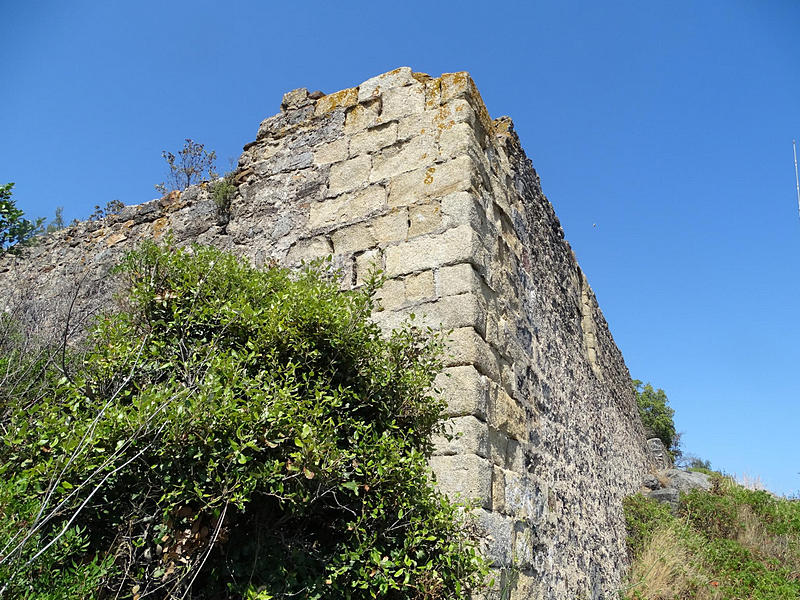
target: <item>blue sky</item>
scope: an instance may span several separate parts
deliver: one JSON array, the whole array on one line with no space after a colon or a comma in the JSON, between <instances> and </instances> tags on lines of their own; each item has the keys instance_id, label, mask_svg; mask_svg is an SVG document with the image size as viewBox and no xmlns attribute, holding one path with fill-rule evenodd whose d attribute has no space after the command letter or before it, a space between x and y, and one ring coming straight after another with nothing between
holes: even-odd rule
<instances>
[{"instance_id":1,"label":"blue sky","mask_svg":"<svg viewBox=\"0 0 800 600\"><path fill-rule=\"evenodd\" d=\"M61 205L67 219L88 217L94 207L116 198L130 205L156 197L153 186L164 178L163 149L177 150L187 136L217 150L222 168L254 137L260 120L277 112L283 92L300 86L334 92L401 65L432 74L465 70L472 72L492 116L510 115L595 292L633 376L667 390L686 449L728 472L756 476L777 493L800 491L798 374L800 362L799 270L800 238L791 143L800 133L800 2L775 0L548 2L256 2L15 2L0 0L0 183L15 181L15 199L28 216L50 216Z\"/></svg>"}]
</instances>

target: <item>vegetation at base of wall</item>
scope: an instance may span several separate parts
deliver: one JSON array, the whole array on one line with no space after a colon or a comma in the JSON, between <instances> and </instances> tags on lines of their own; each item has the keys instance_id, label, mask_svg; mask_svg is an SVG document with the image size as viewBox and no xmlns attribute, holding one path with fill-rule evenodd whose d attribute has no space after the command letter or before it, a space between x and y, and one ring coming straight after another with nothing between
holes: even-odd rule
<instances>
[{"instance_id":1,"label":"vegetation at base of wall","mask_svg":"<svg viewBox=\"0 0 800 600\"><path fill-rule=\"evenodd\" d=\"M715 472L711 491L694 490L682 496L677 514L672 514L667 506L640 495L626 499L624 504L632 566L622 596L627 600L661 600L706 599L733 600L745 598L753 600L795 600L800 597L800 502L778 498L765 491L748 489Z\"/></svg>"},{"instance_id":2,"label":"vegetation at base of wall","mask_svg":"<svg viewBox=\"0 0 800 600\"><path fill-rule=\"evenodd\" d=\"M680 436L677 432L674 422L674 410L668 404L668 399L663 389L656 389L649 383L645 384L639 380L633 380L635 393L641 419L648 437L658 437L670 453L673 459L680 457Z\"/></svg>"},{"instance_id":3,"label":"vegetation at base of wall","mask_svg":"<svg viewBox=\"0 0 800 600\"><path fill-rule=\"evenodd\" d=\"M295 273L280 268L254 269L228 254L204 247L176 248L148 244L127 256L119 271L130 287L121 311L98 319L85 348L69 357L61 348L32 350L30 334L4 315L0 348L0 514L0 597L29 599L120 598L270 599L275 598L457 598L480 586L487 570L474 545L467 514L436 490L426 461L432 451L431 435L440 431L443 403L430 390L441 364L442 338L409 325L384 337L369 318L380 279L374 275L361 291L339 292L337 281L320 265Z\"/></svg>"},{"instance_id":4,"label":"vegetation at base of wall","mask_svg":"<svg viewBox=\"0 0 800 600\"><path fill-rule=\"evenodd\" d=\"M0 255L6 253L15 254L19 253L20 249L33 240L35 236L41 233L44 220L40 218L32 221L23 217L24 212L16 206L16 202L11 198L14 182L0 185Z\"/></svg>"}]
</instances>

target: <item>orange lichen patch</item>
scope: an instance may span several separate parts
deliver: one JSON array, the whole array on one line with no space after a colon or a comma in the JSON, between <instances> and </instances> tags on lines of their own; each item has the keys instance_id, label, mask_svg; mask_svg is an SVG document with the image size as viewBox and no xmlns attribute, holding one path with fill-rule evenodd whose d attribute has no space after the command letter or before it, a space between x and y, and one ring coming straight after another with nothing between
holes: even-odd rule
<instances>
[{"instance_id":1,"label":"orange lichen patch","mask_svg":"<svg viewBox=\"0 0 800 600\"><path fill-rule=\"evenodd\" d=\"M492 121L475 83L467 72L447 73L441 76L441 98L442 102L446 102L452 99L462 97L470 102L475 109L479 120L487 132L492 131Z\"/></svg>"},{"instance_id":2,"label":"orange lichen patch","mask_svg":"<svg viewBox=\"0 0 800 600\"><path fill-rule=\"evenodd\" d=\"M504 116L496 119L492 122L492 130L497 137L508 137L513 135L513 122L508 116Z\"/></svg>"},{"instance_id":3,"label":"orange lichen patch","mask_svg":"<svg viewBox=\"0 0 800 600\"><path fill-rule=\"evenodd\" d=\"M426 175L424 179L424 184L429 185L433 183L434 179L433 175L435 171L435 167L429 167L426 171Z\"/></svg>"},{"instance_id":4,"label":"orange lichen patch","mask_svg":"<svg viewBox=\"0 0 800 600\"><path fill-rule=\"evenodd\" d=\"M455 125L455 120L449 117L449 109L446 107L441 107L433 117L433 122L439 133L448 129L449 129ZM459 107L461 110L463 107Z\"/></svg>"},{"instance_id":5,"label":"orange lichen patch","mask_svg":"<svg viewBox=\"0 0 800 600\"><path fill-rule=\"evenodd\" d=\"M317 101L315 109L315 115L318 116L322 115L340 107L347 107L355 105L358 99L358 88L349 88L328 95L321 98Z\"/></svg>"},{"instance_id":6,"label":"orange lichen patch","mask_svg":"<svg viewBox=\"0 0 800 600\"><path fill-rule=\"evenodd\" d=\"M345 125L345 132L353 132L368 128L379 124L378 117L380 110L381 99L379 98L374 100L370 100L354 106L347 111Z\"/></svg>"},{"instance_id":7,"label":"orange lichen patch","mask_svg":"<svg viewBox=\"0 0 800 600\"><path fill-rule=\"evenodd\" d=\"M441 77L437 78L424 81L425 89L425 105L426 109L432 109L441 104Z\"/></svg>"},{"instance_id":8,"label":"orange lichen patch","mask_svg":"<svg viewBox=\"0 0 800 600\"><path fill-rule=\"evenodd\" d=\"M443 101L447 101L458 97L462 97L470 93L474 84L468 72L462 71L463 72L441 74L440 81L441 92Z\"/></svg>"},{"instance_id":9,"label":"orange lichen patch","mask_svg":"<svg viewBox=\"0 0 800 600\"><path fill-rule=\"evenodd\" d=\"M153 236L156 240L161 237L168 224L169 219L165 216L160 218L153 222Z\"/></svg>"},{"instance_id":10,"label":"orange lichen patch","mask_svg":"<svg viewBox=\"0 0 800 600\"><path fill-rule=\"evenodd\" d=\"M173 190L167 195L162 198L159 203L162 210L169 213L174 212L183 208L188 204L186 202L181 200L181 191L177 190Z\"/></svg>"},{"instance_id":11,"label":"orange lichen patch","mask_svg":"<svg viewBox=\"0 0 800 600\"><path fill-rule=\"evenodd\" d=\"M431 76L425 73L418 72L412 72L412 77L421 83L426 84L427 82L433 80Z\"/></svg>"}]
</instances>

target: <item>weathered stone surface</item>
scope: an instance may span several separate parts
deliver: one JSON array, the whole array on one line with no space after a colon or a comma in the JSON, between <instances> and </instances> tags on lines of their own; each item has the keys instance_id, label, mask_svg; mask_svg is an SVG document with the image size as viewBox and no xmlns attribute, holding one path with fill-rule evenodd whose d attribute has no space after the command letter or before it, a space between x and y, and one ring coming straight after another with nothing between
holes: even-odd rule
<instances>
[{"instance_id":1,"label":"weathered stone surface","mask_svg":"<svg viewBox=\"0 0 800 600\"><path fill-rule=\"evenodd\" d=\"M421 237L399 245L389 247L386 254L387 268L387 275L394 276L429 269L445 265L469 261L475 257L478 239L474 232L469 227L462 227L449 230L440 235Z\"/></svg>"},{"instance_id":2,"label":"weathered stone surface","mask_svg":"<svg viewBox=\"0 0 800 600\"><path fill-rule=\"evenodd\" d=\"M324 165L337 162L342 161L348 158L348 138L343 138L338 140L321 145L316 150L313 156L314 164L319 165Z\"/></svg>"},{"instance_id":3,"label":"weathered stone surface","mask_svg":"<svg viewBox=\"0 0 800 600\"><path fill-rule=\"evenodd\" d=\"M674 488L683 493L688 492L694 489L711 490L712 484L710 476L704 473L679 470L680 469L669 469L664 474L669 481L668 487Z\"/></svg>"},{"instance_id":4,"label":"weathered stone surface","mask_svg":"<svg viewBox=\"0 0 800 600\"><path fill-rule=\"evenodd\" d=\"M344 162L335 164L330 168L329 191L329 195L337 195L364 186L367 181L371 166L371 160L369 156L360 156Z\"/></svg>"},{"instance_id":5,"label":"weathered stone surface","mask_svg":"<svg viewBox=\"0 0 800 600\"><path fill-rule=\"evenodd\" d=\"M315 114L319 116L338 108L344 108L355 105L358 99L358 88L351 88L321 97L316 103Z\"/></svg>"},{"instance_id":6,"label":"weathered stone surface","mask_svg":"<svg viewBox=\"0 0 800 600\"><path fill-rule=\"evenodd\" d=\"M397 141L397 123L392 122L385 125L378 126L368 129L353 136L350 142L350 155L355 156L373 153L392 145Z\"/></svg>"},{"instance_id":7,"label":"weathered stone surface","mask_svg":"<svg viewBox=\"0 0 800 600\"><path fill-rule=\"evenodd\" d=\"M481 420L486 419L488 399L488 379L482 375L471 365L449 367L435 379L434 388L439 390L448 403L447 414L453 416L473 415Z\"/></svg>"},{"instance_id":8,"label":"weathered stone surface","mask_svg":"<svg viewBox=\"0 0 800 600\"><path fill-rule=\"evenodd\" d=\"M649 438L647 442L648 449L656 466L660 470L664 470L670 468L672 465L672 461L669 453L663 442L658 438Z\"/></svg>"},{"instance_id":9,"label":"weathered stone surface","mask_svg":"<svg viewBox=\"0 0 800 600\"><path fill-rule=\"evenodd\" d=\"M627 369L596 301L508 118L491 120L472 79L464 72L433 78L404 67L328 96L295 89L284 97L280 113L261 122L255 141L244 147L235 176L238 187L227 224L220 225L207 187L199 186L133 207L98 222L82 223L46 237L22 257L0 256L0 310L10 309L45 333L56 333L75 297L71 320L78 335L92 315L110 306L121 281L109 272L123 253L145 239L162 239L170 231L179 245L195 241L238 253L256 265L285 264L331 255L344 289L363 284L372 264L385 270L388 280L378 296L377 322L393 327L414 312L418 324L450 328L445 373L435 379L457 438L437 441L437 455L430 460L442 490L456 497L476 499L483 510L478 515L486 531L484 548L497 568L498 596L523 599L615 598L627 561L621 499L637 491L656 461L648 452ZM677 503L677 487L652 492ZM681 474L674 485L687 486Z\"/></svg>"},{"instance_id":10,"label":"weathered stone surface","mask_svg":"<svg viewBox=\"0 0 800 600\"><path fill-rule=\"evenodd\" d=\"M668 504L673 510L677 509L679 502L680 492L675 488L669 487L651 491L646 495L650 498L662 503Z\"/></svg>"},{"instance_id":11,"label":"weathered stone surface","mask_svg":"<svg viewBox=\"0 0 800 600\"><path fill-rule=\"evenodd\" d=\"M434 440L435 446L434 455L458 455L471 453L486 458L488 454L488 428L486 424L473 416L464 416L450 419L445 425L445 431L443 435L437 435Z\"/></svg>"},{"instance_id":12,"label":"weathered stone surface","mask_svg":"<svg viewBox=\"0 0 800 600\"><path fill-rule=\"evenodd\" d=\"M644 478L643 485L647 489L654 490L658 489L662 487L660 481L655 475L649 474Z\"/></svg>"},{"instance_id":13,"label":"weathered stone surface","mask_svg":"<svg viewBox=\"0 0 800 600\"><path fill-rule=\"evenodd\" d=\"M323 201L317 202L311 204L308 226L312 229L316 229L346 224L383 211L386 206L386 189L380 186L371 186L356 192L346 193L334 198L329 198Z\"/></svg>"},{"instance_id":14,"label":"weathered stone surface","mask_svg":"<svg viewBox=\"0 0 800 600\"><path fill-rule=\"evenodd\" d=\"M448 456L432 456L431 465L438 484L442 490L453 497L466 501L475 502L480 506L487 509L491 507L491 466L486 459L473 454L464 454Z\"/></svg>"},{"instance_id":15,"label":"weathered stone surface","mask_svg":"<svg viewBox=\"0 0 800 600\"><path fill-rule=\"evenodd\" d=\"M358 100L361 102L374 98L378 98L387 91L399 87L415 84L411 68L407 67L401 67L394 70L374 77L362 83L359 87Z\"/></svg>"}]
</instances>

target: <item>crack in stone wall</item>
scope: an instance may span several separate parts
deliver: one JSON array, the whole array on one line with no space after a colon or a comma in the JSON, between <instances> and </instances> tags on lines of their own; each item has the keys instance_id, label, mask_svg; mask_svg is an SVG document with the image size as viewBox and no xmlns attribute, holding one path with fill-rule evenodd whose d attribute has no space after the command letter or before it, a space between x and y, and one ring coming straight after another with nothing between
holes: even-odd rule
<instances>
[{"instance_id":1,"label":"crack in stone wall","mask_svg":"<svg viewBox=\"0 0 800 600\"><path fill-rule=\"evenodd\" d=\"M170 231L176 243L200 242L238 253L258 266L273 263L295 266L306 260L328 256L343 273L343 288L361 285L370 268L381 267L389 278L380 293L381 309L373 316L384 328L393 328L414 312L418 325L452 330L446 369L436 382L448 401L448 426L455 439L439 439L431 462L440 486L450 495L476 500L484 550L497 572L496 598L614 598L627 564L621 499L637 490L650 465L629 373L551 206L508 118L491 120L474 82L465 72L433 78L404 67L372 78L357 87L322 96L299 89L285 94L280 113L262 122L255 140L245 146L236 171L237 189L226 226L218 225L214 203L204 185L125 209L101 221L79 224L47 237L24 258L0 257L0 299L43 331L55 331L69 311L74 331L79 332L94 313L112 306L119 282L108 272L126 250L145 238L162 239Z\"/></svg>"}]
</instances>

